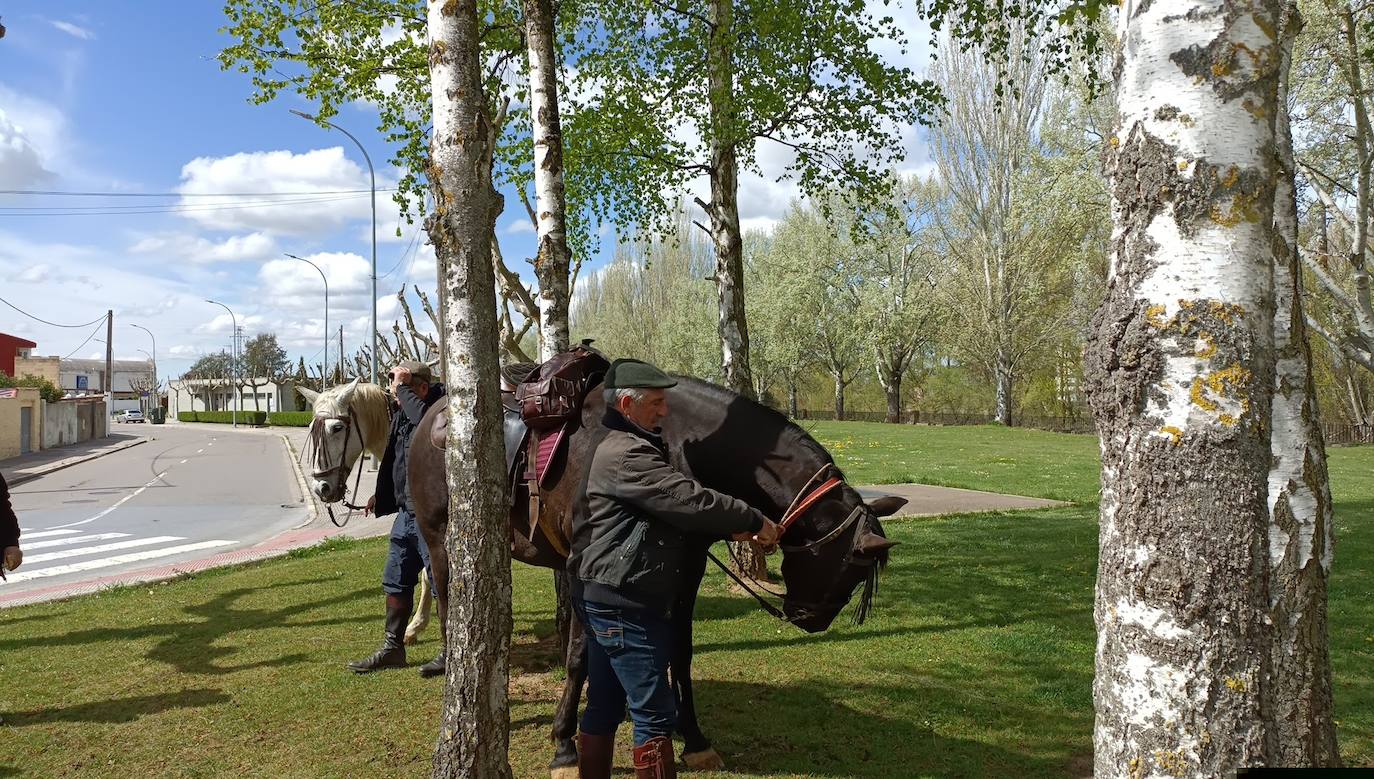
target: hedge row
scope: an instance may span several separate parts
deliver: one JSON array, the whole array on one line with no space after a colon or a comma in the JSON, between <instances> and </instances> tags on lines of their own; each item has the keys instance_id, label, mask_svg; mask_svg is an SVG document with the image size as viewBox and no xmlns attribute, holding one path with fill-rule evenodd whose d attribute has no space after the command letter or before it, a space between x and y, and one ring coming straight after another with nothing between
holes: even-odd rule
<instances>
[{"instance_id":1,"label":"hedge row","mask_svg":"<svg viewBox=\"0 0 1374 779\"><path fill-rule=\"evenodd\" d=\"M229 424L235 420L235 414L231 411L206 411L204 412L178 412L177 417L179 422L201 422ZM237 421L242 424L259 426L267 423L268 412L258 411L238 411L237 416Z\"/></svg>"},{"instance_id":2,"label":"hedge row","mask_svg":"<svg viewBox=\"0 0 1374 779\"><path fill-rule=\"evenodd\" d=\"M305 427L310 426L314 419L314 415L313 411L293 411L289 412L273 412L269 413L267 419L269 424L273 426L282 426Z\"/></svg>"}]
</instances>

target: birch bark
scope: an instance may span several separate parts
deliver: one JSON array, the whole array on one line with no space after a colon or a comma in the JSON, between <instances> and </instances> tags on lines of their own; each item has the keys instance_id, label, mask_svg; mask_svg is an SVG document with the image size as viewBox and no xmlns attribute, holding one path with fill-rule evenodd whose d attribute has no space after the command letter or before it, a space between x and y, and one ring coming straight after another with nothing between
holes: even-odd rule
<instances>
[{"instance_id":1,"label":"birch bark","mask_svg":"<svg viewBox=\"0 0 1374 779\"><path fill-rule=\"evenodd\" d=\"M1274 269L1275 303L1274 338L1276 357L1271 443L1272 464L1269 476L1269 545L1271 618L1273 622L1271 706L1275 750L1269 763L1279 766L1335 766L1340 762L1332 716L1332 686L1327 627L1327 584L1333 552L1332 508L1324 445L1304 317L1293 146L1287 105L1288 83L1294 38L1302 25L1295 1L1286 4L1280 34L1281 48L1276 124L1279 173L1275 194L1274 217L1278 251Z\"/></svg>"},{"instance_id":2,"label":"birch bark","mask_svg":"<svg viewBox=\"0 0 1374 779\"><path fill-rule=\"evenodd\" d=\"M1096 313L1084 360L1086 385L1101 439L1103 469L1096 602L1095 777L1220 776L1267 761L1269 750L1265 688L1269 667L1267 506L1271 400L1274 386L1273 213L1276 171L1274 149L1280 0L1125 0L1120 13L1121 58L1117 68L1118 127L1108 150L1114 229L1107 298Z\"/></svg>"},{"instance_id":3,"label":"birch bark","mask_svg":"<svg viewBox=\"0 0 1374 779\"><path fill-rule=\"evenodd\" d=\"M530 76L530 109L535 153L534 172L537 211L536 224L538 246L534 270L539 281L539 329L540 361L548 360L569 347L569 288L570 254L567 239L562 135L558 100L554 34L554 14L551 0L523 0Z\"/></svg>"},{"instance_id":4,"label":"birch bark","mask_svg":"<svg viewBox=\"0 0 1374 779\"><path fill-rule=\"evenodd\" d=\"M480 81L481 52L476 0L428 0L429 59L433 113L430 179L435 206L427 228L444 272L439 289L443 299L449 418L446 466L450 496L447 547L450 566L446 680L440 732L434 755L434 777L509 778L508 652L512 625L509 533L506 521L497 340L496 302L490 238L502 201L492 185L493 126Z\"/></svg>"}]
</instances>

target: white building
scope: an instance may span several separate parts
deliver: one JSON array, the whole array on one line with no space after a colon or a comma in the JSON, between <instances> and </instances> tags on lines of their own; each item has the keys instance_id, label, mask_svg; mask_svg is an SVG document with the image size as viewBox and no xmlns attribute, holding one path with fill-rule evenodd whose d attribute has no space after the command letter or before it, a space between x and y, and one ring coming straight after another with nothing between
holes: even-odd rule
<instances>
[{"instance_id":1,"label":"white building","mask_svg":"<svg viewBox=\"0 0 1374 779\"><path fill-rule=\"evenodd\" d=\"M154 397L156 384L152 361L114 360L112 364L113 374L112 390L113 394L112 413L128 409L140 410L149 402L142 396ZM107 391L105 361L100 359L62 359L59 364L59 386L67 397L101 396Z\"/></svg>"},{"instance_id":2,"label":"white building","mask_svg":"<svg viewBox=\"0 0 1374 779\"><path fill-rule=\"evenodd\" d=\"M169 382L167 412L170 419L175 419L178 413L194 411L234 411L236 395L241 403L240 410L270 412L298 410L298 396L291 381L278 383L265 379L244 378L237 391L223 380L213 379L193 379L173 380Z\"/></svg>"}]
</instances>

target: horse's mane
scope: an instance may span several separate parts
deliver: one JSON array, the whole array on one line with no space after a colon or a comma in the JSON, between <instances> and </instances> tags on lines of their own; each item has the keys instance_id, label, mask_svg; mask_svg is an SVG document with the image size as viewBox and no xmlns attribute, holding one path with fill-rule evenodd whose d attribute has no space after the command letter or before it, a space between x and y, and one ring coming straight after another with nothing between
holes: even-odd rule
<instances>
[{"instance_id":1,"label":"horse's mane","mask_svg":"<svg viewBox=\"0 0 1374 779\"><path fill-rule=\"evenodd\" d=\"M375 384L359 382L352 395L350 404L357 418L360 429L367 447L379 460L384 452L390 423L391 409L389 396L382 388ZM346 417L348 410L342 406L342 396L353 384L344 384L327 389L319 395L314 404L315 415Z\"/></svg>"},{"instance_id":2,"label":"horse's mane","mask_svg":"<svg viewBox=\"0 0 1374 779\"><path fill-rule=\"evenodd\" d=\"M756 401L750 400L727 388L699 379L687 376L673 375L679 382L689 384L702 395L723 407L740 400L745 400L751 411L763 418L780 425L782 429L782 435L787 441L811 452L824 462L834 465L834 460L830 452L803 428L785 414Z\"/></svg>"}]
</instances>

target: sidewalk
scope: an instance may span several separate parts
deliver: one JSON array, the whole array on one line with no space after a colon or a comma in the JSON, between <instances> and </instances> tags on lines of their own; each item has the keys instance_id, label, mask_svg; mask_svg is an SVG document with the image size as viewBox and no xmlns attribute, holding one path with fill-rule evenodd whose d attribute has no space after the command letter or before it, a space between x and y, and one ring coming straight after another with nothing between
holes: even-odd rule
<instances>
[{"instance_id":1,"label":"sidewalk","mask_svg":"<svg viewBox=\"0 0 1374 779\"><path fill-rule=\"evenodd\" d=\"M49 473L135 446L146 443L147 438L123 433L112 433L108 437L31 453L0 461L0 473L11 488Z\"/></svg>"}]
</instances>

